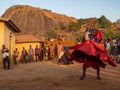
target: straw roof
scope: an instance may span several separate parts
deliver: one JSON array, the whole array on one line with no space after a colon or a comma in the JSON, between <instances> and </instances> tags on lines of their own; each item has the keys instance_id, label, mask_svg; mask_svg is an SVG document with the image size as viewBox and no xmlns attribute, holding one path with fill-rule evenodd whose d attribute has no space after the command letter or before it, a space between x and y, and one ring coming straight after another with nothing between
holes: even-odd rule
<instances>
[{"instance_id":1,"label":"straw roof","mask_svg":"<svg viewBox=\"0 0 120 90\"><path fill-rule=\"evenodd\" d=\"M28 34L24 35L20 35L16 36L16 40L15 38L16 43L27 42L25 43L30 42L43 42L43 40L41 40L33 35L31 34Z\"/></svg>"}]
</instances>

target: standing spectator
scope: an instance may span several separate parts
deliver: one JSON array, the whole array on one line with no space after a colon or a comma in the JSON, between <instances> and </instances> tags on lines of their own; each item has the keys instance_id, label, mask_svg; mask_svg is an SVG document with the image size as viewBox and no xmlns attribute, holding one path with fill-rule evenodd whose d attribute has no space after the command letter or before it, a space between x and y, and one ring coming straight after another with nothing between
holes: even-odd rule
<instances>
[{"instance_id":1,"label":"standing spectator","mask_svg":"<svg viewBox=\"0 0 120 90\"><path fill-rule=\"evenodd\" d=\"M57 51L58 49L57 53L58 51L58 56L59 56L63 48L60 42L59 42L57 46Z\"/></svg>"},{"instance_id":2,"label":"standing spectator","mask_svg":"<svg viewBox=\"0 0 120 90\"><path fill-rule=\"evenodd\" d=\"M4 69L10 69L10 62L9 51L5 46L4 44L2 48L3 60L3 65ZM6 65L7 65L7 66L6 67Z\"/></svg>"},{"instance_id":3,"label":"standing spectator","mask_svg":"<svg viewBox=\"0 0 120 90\"><path fill-rule=\"evenodd\" d=\"M16 59L17 63L19 63L18 56L19 58L19 53L18 48L15 49Z\"/></svg>"},{"instance_id":4,"label":"standing spectator","mask_svg":"<svg viewBox=\"0 0 120 90\"><path fill-rule=\"evenodd\" d=\"M110 40L108 38L105 42L105 46L108 53L108 55L110 55L111 45L110 44Z\"/></svg>"},{"instance_id":5,"label":"standing spectator","mask_svg":"<svg viewBox=\"0 0 120 90\"><path fill-rule=\"evenodd\" d=\"M46 41L42 49L43 51L43 59L46 61L48 61L49 52L49 48L47 44L47 43Z\"/></svg>"},{"instance_id":6,"label":"standing spectator","mask_svg":"<svg viewBox=\"0 0 120 90\"><path fill-rule=\"evenodd\" d=\"M16 54L14 50L13 53L13 62L16 66L17 63L16 58Z\"/></svg>"},{"instance_id":7,"label":"standing spectator","mask_svg":"<svg viewBox=\"0 0 120 90\"><path fill-rule=\"evenodd\" d=\"M18 59L19 53L18 49L17 47L13 53L13 60L15 65L19 63Z\"/></svg>"},{"instance_id":8,"label":"standing spectator","mask_svg":"<svg viewBox=\"0 0 120 90\"><path fill-rule=\"evenodd\" d=\"M54 55L55 59L58 59L58 55L57 44L55 44L54 51Z\"/></svg>"},{"instance_id":9,"label":"standing spectator","mask_svg":"<svg viewBox=\"0 0 120 90\"><path fill-rule=\"evenodd\" d=\"M113 51L112 51L114 56L117 56L117 42L115 38L113 38L112 43L112 45Z\"/></svg>"},{"instance_id":10,"label":"standing spectator","mask_svg":"<svg viewBox=\"0 0 120 90\"><path fill-rule=\"evenodd\" d=\"M120 37L119 37L117 45L118 47L118 55L120 55Z\"/></svg>"},{"instance_id":11,"label":"standing spectator","mask_svg":"<svg viewBox=\"0 0 120 90\"><path fill-rule=\"evenodd\" d=\"M43 51L44 43L42 43L41 48L40 54L41 58L42 62L43 60Z\"/></svg>"},{"instance_id":12,"label":"standing spectator","mask_svg":"<svg viewBox=\"0 0 120 90\"><path fill-rule=\"evenodd\" d=\"M41 62L42 60L40 53L40 48L39 50L38 45L36 45L35 52L36 63L38 60L38 58Z\"/></svg>"},{"instance_id":13,"label":"standing spectator","mask_svg":"<svg viewBox=\"0 0 120 90\"><path fill-rule=\"evenodd\" d=\"M51 60L54 59L54 47L52 43L50 46L50 58Z\"/></svg>"},{"instance_id":14,"label":"standing spectator","mask_svg":"<svg viewBox=\"0 0 120 90\"><path fill-rule=\"evenodd\" d=\"M29 62L33 62L34 60L34 52L32 46L30 44L28 51Z\"/></svg>"},{"instance_id":15,"label":"standing spectator","mask_svg":"<svg viewBox=\"0 0 120 90\"><path fill-rule=\"evenodd\" d=\"M19 62L18 58L19 56L19 52L17 47L15 50L16 56L16 60L18 64Z\"/></svg>"},{"instance_id":16,"label":"standing spectator","mask_svg":"<svg viewBox=\"0 0 120 90\"><path fill-rule=\"evenodd\" d=\"M23 46L23 49L21 53L21 62L23 63L27 63L28 54L25 48Z\"/></svg>"}]
</instances>

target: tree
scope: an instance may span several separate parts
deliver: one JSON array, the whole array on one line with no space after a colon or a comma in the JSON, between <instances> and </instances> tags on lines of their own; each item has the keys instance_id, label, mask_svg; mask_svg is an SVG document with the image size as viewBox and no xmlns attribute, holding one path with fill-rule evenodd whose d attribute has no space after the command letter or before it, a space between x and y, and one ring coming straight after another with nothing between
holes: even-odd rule
<instances>
[{"instance_id":1,"label":"tree","mask_svg":"<svg viewBox=\"0 0 120 90\"><path fill-rule=\"evenodd\" d=\"M115 34L116 39L117 38L120 38L120 31L117 31Z\"/></svg>"},{"instance_id":2,"label":"tree","mask_svg":"<svg viewBox=\"0 0 120 90\"><path fill-rule=\"evenodd\" d=\"M93 27L95 28L99 28L100 26L97 18L93 23Z\"/></svg>"},{"instance_id":3,"label":"tree","mask_svg":"<svg viewBox=\"0 0 120 90\"><path fill-rule=\"evenodd\" d=\"M81 33L76 33L76 38L77 42L80 42L83 37L83 34Z\"/></svg>"},{"instance_id":4,"label":"tree","mask_svg":"<svg viewBox=\"0 0 120 90\"><path fill-rule=\"evenodd\" d=\"M66 26L62 23L64 22L60 22L59 25L61 30L65 30L66 28Z\"/></svg>"},{"instance_id":5,"label":"tree","mask_svg":"<svg viewBox=\"0 0 120 90\"><path fill-rule=\"evenodd\" d=\"M99 23L101 28L108 29L110 29L112 24L103 14L98 20Z\"/></svg>"},{"instance_id":6,"label":"tree","mask_svg":"<svg viewBox=\"0 0 120 90\"><path fill-rule=\"evenodd\" d=\"M73 22L69 23L69 26L68 27L70 31L76 31L80 29L79 25L77 23Z\"/></svg>"},{"instance_id":7,"label":"tree","mask_svg":"<svg viewBox=\"0 0 120 90\"><path fill-rule=\"evenodd\" d=\"M85 19L81 19L83 18L79 19L77 23L81 29L81 27L84 23L85 25Z\"/></svg>"},{"instance_id":8,"label":"tree","mask_svg":"<svg viewBox=\"0 0 120 90\"><path fill-rule=\"evenodd\" d=\"M113 39L113 37L115 37L114 31L112 30L104 30L103 33L103 38L106 39Z\"/></svg>"},{"instance_id":9,"label":"tree","mask_svg":"<svg viewBox=\"0 0 120 90\"><path fill-rule=\"evenodd\" d=\"M45 33L45 37L48 38L57 38L57 33L55 31L51 30L49 30L49 31Z\"/></svg>"}]
</instances>

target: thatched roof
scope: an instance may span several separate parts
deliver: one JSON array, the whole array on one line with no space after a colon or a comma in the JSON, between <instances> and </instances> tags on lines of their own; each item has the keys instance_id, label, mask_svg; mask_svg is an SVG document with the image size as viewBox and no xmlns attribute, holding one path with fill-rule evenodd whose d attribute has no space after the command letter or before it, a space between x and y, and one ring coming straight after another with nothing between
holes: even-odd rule
<instances>
[{"instance_id":1,"label":"thatched roof","mask_svg":"<svg viewBox=\"0 0 120 90\"><path fill-rule=\"evenodd\" d=\"M17 33L21 32L19 28L10 20L6 18L1 18L0 16L0 22L5 22L5 24L11 27L13 31L13 32L17 32Z\"/></svg>"},{"instance_id":2,"label":"thatched roof","mask_svg":"<svg viewBox=\"0 0 120 90\"><path fill-rule=\"evenodd\" d=\"M40 40L40 39L36 37L31 34L28 34L24 35L20 35L16 36L16 40L15 38L16 43L20 43L24 42L28 43L29 42L43 42L43 40Z\"/></svg>"}]
</instances>

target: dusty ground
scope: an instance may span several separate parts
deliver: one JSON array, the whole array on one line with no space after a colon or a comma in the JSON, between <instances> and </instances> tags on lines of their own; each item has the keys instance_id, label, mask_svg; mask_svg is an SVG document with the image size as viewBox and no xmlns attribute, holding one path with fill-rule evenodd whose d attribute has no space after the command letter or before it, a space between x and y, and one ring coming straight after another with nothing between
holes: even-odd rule
<instances>
[{"instance_id":1,"label":"dusty ground","mask_svg":"<svg viewBox=\"0 0 120 90\"><path fill-rule=\"evenodd\" d=\"M101 69L101 74L102 80L96 80L96 72L94 69L90 68L87 70L87 78L86 76L85 80L79 80L79 78L82 73L82 64L81 64L74 62L74 64L70 65L58 65L55 60L50 62L37 62L25 64L21 64L14 66L9 70L6 70L0 69L0 90L120 90L120 65L117 66L119 67L114 68L108 65L105 70Z\"/></svg>"}]
</instances>

